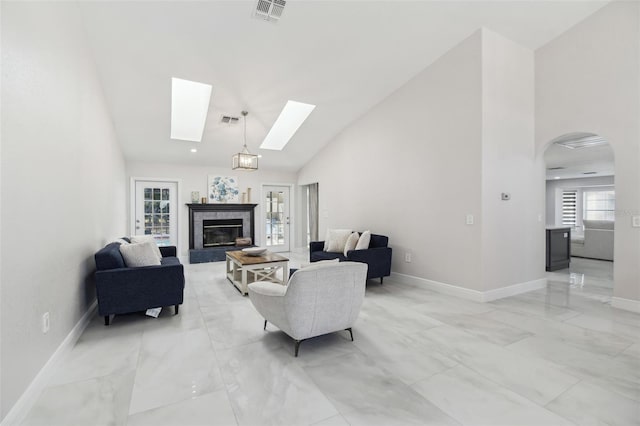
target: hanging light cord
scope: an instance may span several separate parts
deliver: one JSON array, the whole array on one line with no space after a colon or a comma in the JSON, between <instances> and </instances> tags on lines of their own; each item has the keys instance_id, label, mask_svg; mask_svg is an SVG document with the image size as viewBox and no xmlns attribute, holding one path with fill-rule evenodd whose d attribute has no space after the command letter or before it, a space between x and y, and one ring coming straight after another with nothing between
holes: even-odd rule
<instances>
[{"instance_id":1,"label":"hanging light cord","mask_svg":"<svg viewBox=\"0 0 640 426\"><path fill-rule=\"evenodd\" d=\"M244 118L244 148L247 149L246 140L246 117L248 114L248 112L246 111L242 111L242 114Z\"/></svg>"}]
</instances>

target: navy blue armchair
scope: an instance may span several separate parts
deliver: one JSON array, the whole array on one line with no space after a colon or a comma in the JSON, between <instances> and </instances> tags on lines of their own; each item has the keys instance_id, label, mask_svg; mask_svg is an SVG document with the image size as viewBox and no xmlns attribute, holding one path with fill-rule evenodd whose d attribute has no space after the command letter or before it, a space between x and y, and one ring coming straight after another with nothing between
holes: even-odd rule
<instances>
[{"instance_id":1,"label":"navy blue armchair","mask_svg":"<svg viewBox=\"0 0 640 426\"><path fill-rule=\"evenodd\" d=\"M179 305L183 303L184 277L184 269L176 255L176 247L159 247L162 255L161 265L142 267L126 267L119 249L120 243L115 242L107 245L95 254L96 270L95 274L99 315L104 317L105 325L109 325L110 315L142 311L152 308L169 306L173 305L177 316Z\"/></svg>"},{"instance_id":2,"label":"navy blue armchair","mask_svg":"<svg viewBox=\"0 0 640 426\"><path fill-rule=\"evenodd\" d=\"M388 237L382 235L372 234L368 249L356 250L348 251L345 257L343 253L329 252L323 251L324 247L324 241L314 241L310 243L310 262L314 262L323 260L340 259L340 261L351 261L365 263L368 265L367 279L380 278L380 282L383 283L383 277L390 275L391 267L392 250L388 245Z\"/></svg>"}]
</instances>

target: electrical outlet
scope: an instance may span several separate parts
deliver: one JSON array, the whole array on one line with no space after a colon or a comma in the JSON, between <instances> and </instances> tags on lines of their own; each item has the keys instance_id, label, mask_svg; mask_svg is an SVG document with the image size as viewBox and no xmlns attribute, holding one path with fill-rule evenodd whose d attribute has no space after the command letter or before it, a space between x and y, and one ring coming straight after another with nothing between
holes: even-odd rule
<instances>
[{"instance_id":1,"label":"electrical outlet","mask_svg":"<svg viewBox=\"0 0 640 426\"><path fill-rule=\"evenodd\" d=\"M632 216L632 226L635 227L640 227L640 215L636 215Z\"/></svg>"},{"instance_id":2,"label":"electrical outlet","mask_svg":"<svg viewBox=\"0 0 640 426\"><path fill-rule=\"evenodd\" d=\"M511 199L511 195L508 193L501 193L501 200L507 201Z\"/></svg>"},{"instance_id":3,"label":"electrical outlet","mask_svg":"<svg viewBox=\"0 0 640 426\"><path fill-rule=\"evenodd\" d=\"M474 216L471 214L467 214L466 217L466 224L469 225L473 225L474 223Z\"/></svg>"},{"instance_id":4,"label":"electrical outlet","mask_svg":"<svg viewBox=\"0 0 640 426\"><path fill-rule=\"evenodd\" d=\"M406 252L405 255L405 262L410 263L412 260L412 256L411 252Z\"/></svg>"},{"instance_id":5,"label":"electrical outlet","mask_svg":"<svg viewBox=\"0 0 640 426\"><path fill-rule=\"evenodd\" d=\"M45 334L49 331L50 327L50 314L49 312L45 312L42 316L42 332Z\"/></svg>"}]
</instances>

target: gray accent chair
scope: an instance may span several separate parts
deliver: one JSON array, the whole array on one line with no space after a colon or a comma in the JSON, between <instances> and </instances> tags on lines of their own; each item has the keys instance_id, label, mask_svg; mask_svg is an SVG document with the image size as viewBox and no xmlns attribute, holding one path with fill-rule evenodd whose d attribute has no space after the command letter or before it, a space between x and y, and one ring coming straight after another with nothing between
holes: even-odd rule
<instances>
[{"instance_id":1,"label":"gray accent chair","mask_svg":"<svg viewBox=\"0 0 640 426\"><path fill-rule=\"evenodd\" d=\"M571 255L573 256L612 261L614 253L614 221L588 220L583 220L584 230L584 235L576 235L572 234L571 239Z\"/></svg>"},{"instance_id":2,"label":"gray accent chair","mask_svg":"<svg viewBox=\"0 0 640 426\"><path fill-rule=\"evenodd\" d=\"M349 331L353 342L352 327L357 318L364 299L367 273L367 264L354 262L334 262L313 265L300 269L293 273L286 286L270 282L255 282L248 285L248 291L250 299L256 309L265 319L264 328L270 322L295 340L295 354L297 358L300 343L306 339L338 331Z\"/></svg>"}]
</instances>

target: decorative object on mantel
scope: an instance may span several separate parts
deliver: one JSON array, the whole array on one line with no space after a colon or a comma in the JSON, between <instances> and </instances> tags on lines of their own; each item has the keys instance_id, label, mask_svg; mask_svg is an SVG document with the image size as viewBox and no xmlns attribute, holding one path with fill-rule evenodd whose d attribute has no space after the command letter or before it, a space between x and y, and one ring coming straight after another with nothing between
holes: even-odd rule
<instances>
[{"instance_id":1,"label":"decorative object on mantel","mask_svg":"<svg viewBox=\"0 0 640 426\"><path fill-rule=\"evenodd\" d=\"M232 160L232 170L238 170L236 169L242 170L253 171L258 169L258 155L251 154L248 150L246 143L246 117L249 113L246 111L241 111L244 118L244 143L243 148L241 152L233 155Z\"/></svg>"},{"instance_id":2,"label":"decorative object on mantel","mask_svg":"<svg viewBox=\"0 0 640 426\"><path fill-rule=\"evenodd\" d=\"M249 186L247 189L247 203L251 203L251 189Z\"/></svg>"},{"instance_id":3,"label":"decorative object on mantel","mask_svg":"<svg viewBox=\"0 0 640 426\"><path fill-rule=\"evenodd\" d=\"M247 196L246 192L242 192L242 197L241 199L243 204L246 204L247 202Z\"/></svg>"},{"instance_id":4,"label":"decorative object on mantel","mask_svg":"<svg viewBox=\"0 0 640 426\"><path fill-rule=\"evenodd\" d=\"M201 200L201 204L207 204L207 199L206 197L202 197Z\"/></svg>"},{"instance_id":5,"label":"decorative object on mantel","mask_svg":"<svg viewBox=\"0 0 640 426\"><path fill-rule=\"evenodd\" d=\"M199 191L192 191L191 194L191 202L194 203L199 203L200 201L200 195Z\"/></svg>"},{"instance_id":6,"label":"decorative object on mantel","mask_svg":"<svg viewBox=\"0 0 640 426\"><path fill-rule=\"evenodd\" d=\"M209 195L208 197L210 202L217 203L237 203L239 199L238 182L236 177L226 177L209 175L208 180L209 180L208 189Z\"/></svg>"}]
</instances>

